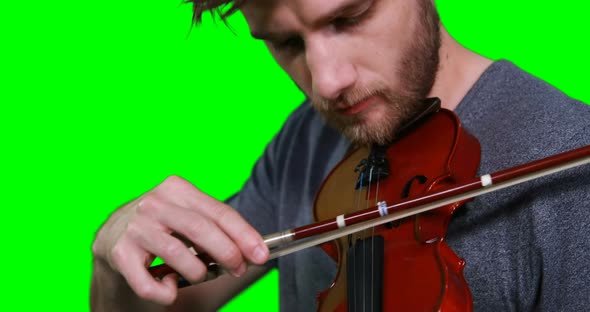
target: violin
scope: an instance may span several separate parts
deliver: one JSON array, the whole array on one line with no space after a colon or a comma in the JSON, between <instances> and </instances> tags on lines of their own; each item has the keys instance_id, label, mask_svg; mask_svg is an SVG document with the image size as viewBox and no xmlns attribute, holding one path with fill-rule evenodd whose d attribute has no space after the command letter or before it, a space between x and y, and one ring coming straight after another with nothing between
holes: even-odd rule
<instances>
[{"instance_id":1,"label":"violin","mask_svg":"<svg viewBox=\"0 0 590 312\"><path fill-rule=\"evenodd\" d=\"M472 311L471 294L462 273L466 262L456 255L445 242L446 231L452 215L467 199L438 208L434 210L349 235L321 246L338 264L337 276L331 287L318 295L318 311L381 311L394 309L402 311ZM393 202L430 193L436 190L448 188L466 181L476 175L480 159L480 146L478 140L463 129L456 115L448 110L441 109L439 99L429 99L426 110L405 125L390 145L356 149L333 169L320 188L314 204L314 217L317 222L359 211L383 201Z\"/></svg>"},{"instance_id":2,"label":"violin","mask_svg":"<svg viewBox=\"0 0 590 312\"><path fill-rule=\"evenodd\" d=\"M407 123L388 146L375 146L353 150L334 168L323 183L315 199L313 212L315 223L268 235L263 238L270 250L269 260L319 244L333 258L338 266L337 275L330 288L318 294L318 311L379 311L397 309L404 311L472 311L471 294L462 273L466 262L453 252L445 242L446 231L453 214L466 202L477 196L574 167L590 163L590 146L588 146L480 177L476 176L480 158L479 141L462 128L458 118L453 112L440 108L440 101L435 98L426 100L426 109ZM225 271L205 254L197 254L208 267L207 280L215 278ZM165 263L147 269L157 279L176 272ZM178 287L191 285L179 275Z\"/></svg>"}]
</instances>

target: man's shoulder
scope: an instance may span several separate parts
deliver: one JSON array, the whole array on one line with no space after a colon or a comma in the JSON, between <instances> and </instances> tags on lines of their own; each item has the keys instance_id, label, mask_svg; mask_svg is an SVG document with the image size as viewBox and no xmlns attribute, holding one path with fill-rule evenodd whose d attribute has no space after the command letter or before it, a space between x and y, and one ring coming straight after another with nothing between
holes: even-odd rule
<instances>
[{"instance_id":1,"label":"man's shoulder","mask_svg":"<svg viewBox=\"0 0 590 312\"><path fill-rule=\"evenodd\" d=\"M590 144L590 106L568 96L550 84L524 71L508 61L499 61L491 65L461 103L457 111L465 127L479 139L482 145L482 155L488 162L484 167L510 166L525 161L541 158L563 151Z\"/></svg>"},{"instance_id":2,"label":"man's shoulder","mask_svg":"<svg viewBox=\"0 0 590 312\"><path fill-rule=\"evenodd\" d=\"M482 75L458 107L459 113L463 114L465 119L481 121L487 119L496 122L501 121L505 124L512 121L516 124L533 124L541 122L548 123L552 121L566 120L576 124L588 123L588 117L590 113L590 106L572 98L550 84L526 72L508 61L497 61L492 64Z\"/></svg>"}]
</instances>

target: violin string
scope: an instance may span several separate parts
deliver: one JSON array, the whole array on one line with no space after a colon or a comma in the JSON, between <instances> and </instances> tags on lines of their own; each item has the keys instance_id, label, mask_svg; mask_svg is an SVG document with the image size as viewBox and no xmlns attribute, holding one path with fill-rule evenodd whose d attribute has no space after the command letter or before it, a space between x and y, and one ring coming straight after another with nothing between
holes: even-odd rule
<instances>
[{"instance_id":1,"label":"violin string","mask_svg":"<svg viewBox=\"0 0 590 312\"><path fill-rule=\"evenodd\" d=\"M363 236L364 240L362 254L362 265L359 272L365 272L367 266L366 262L367 248L366 240L368 236L368 230L365 230ZM368 201L370 200L370 196L373 174L373 165L369 169L369 179L368 184L366 189L365 202L365 206L368 206ZM366 274L362 274L362 302L363 312L365 311L366 303L366 288L367 278Z\"/></svg>"},{"instance_id":2,"label":"violin string","mask_svg":"<svg viewBox=\"0 0 590 312\"><path fill-rule=\"evenodd\" d=\"M365 272L367 266L366 262L367 248L366 240L368 236L367 233L369 231L365 231L364 235L364 239L362 255L362 267L360 268L361 272ZM368 203L370 199L370 195L372 182L373 172L373 166L371 166L369 172L369 180L368 185L366 190L365 203L365 210L368 206ZM362 280L363 278L362 287L362 302L363 312L365 311L366 303L366 288L367 278L366 274L362 274Z\"/></svg>"},{"instance_id":3,"label":"violin string","mask_svg":"<svg viewBox=\"0 0 590 312\"><path fill-rule=\"evenodd\" d=\"M374 244L375 239L374 238L375 231L375 227L372 227L372 231L371 238L372 236L371 245L372 243L371 250L372 248L371 257L371 307L371 311L374 311L374 298L373 294L375 290L374 289L374 278L375 274L374 269L375 258L374 260L375 255ZM381 176L381 167L379 167L377 173L377 178L375 190L375 202L376 204L379 200L379 195L380 181L379 177Z\"/></svg>"},{"instance_id":4,"label":"violin string","mask_svg":"<svg viewBox=\"0 0 590 312\"><path fill-rule=\"evenodd\" d=\"M357 266L355 252L358 252L358 250L351 253L352 255L352 264L347 265L352 266L352 270L348 270L354 274L352 279L353 285L352 284L354 297L351 305L349 306L353 307L356 305L357 299L357 287L356 289L358 283L356 278ZM355 210L358 211L361 206L362 201L361 200L364 189L363 190L364 170L362 170L360 176L359 189L356 196L357 198ZM361 235L359 234L354 234L352 237L352 242L349 242L349 248L354 248L353 243L354 245L357 239L356 235ZM352 287L349 284L348 287Z\"/></svg>"}]
</instances>

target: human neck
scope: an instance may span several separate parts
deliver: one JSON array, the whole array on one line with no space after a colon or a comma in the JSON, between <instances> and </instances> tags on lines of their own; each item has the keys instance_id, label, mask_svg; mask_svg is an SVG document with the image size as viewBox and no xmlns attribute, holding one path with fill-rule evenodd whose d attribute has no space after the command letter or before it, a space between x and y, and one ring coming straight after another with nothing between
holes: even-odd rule
<instances>
[{"instance_id":1,"label":"human neck","mask_svg":"<svg viewBox=\"0 0 590 312\"><path fill-rule=\"evenodd\" d=\"M452 38L445 28L441 26L441 47L439 51L439 69L433 86L428 96L441 98L442 106L450 110L454 110L486 69L493 61L475 53L465 48Z\"/></svg>"}]
</instances>

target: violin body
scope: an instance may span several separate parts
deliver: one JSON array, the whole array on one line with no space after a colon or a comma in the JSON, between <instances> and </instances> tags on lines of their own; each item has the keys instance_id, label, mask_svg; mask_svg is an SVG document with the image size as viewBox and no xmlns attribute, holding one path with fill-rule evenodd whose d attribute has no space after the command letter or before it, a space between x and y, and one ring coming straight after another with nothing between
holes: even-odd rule
<instances>
[{"instance_id":1,"label":"violin body","mask_svg":"<svg viewBox=\"0 0 590 312\"><path fill-rule=\"evenodd\" d=\"M390 310L409 311L472 311L471 295L463 274L465 262L452 251L445 242L446 231L452 215L464 202L453 204L353 235L322 245L323 249L337 262L338 268L336 277L330 288L318 294L318 311ZM480 143L462 128L456 115L448 110L441 109L415 122L412 130L401 136L383 151L387 160L386 167L378 170L388 171L388 175L382 178L373 168L363 173L377 177L363 187L363 179L368 181L372 178L359 177L359 165L364 163L371 152L367 147L352 151L327 177L315 199L313 215L316 221L326 220L373 206L382 200L390 204L405 198L421 196L462 182L472 178L476 175L480 159Z\"/></svg>"}]
</instances>

